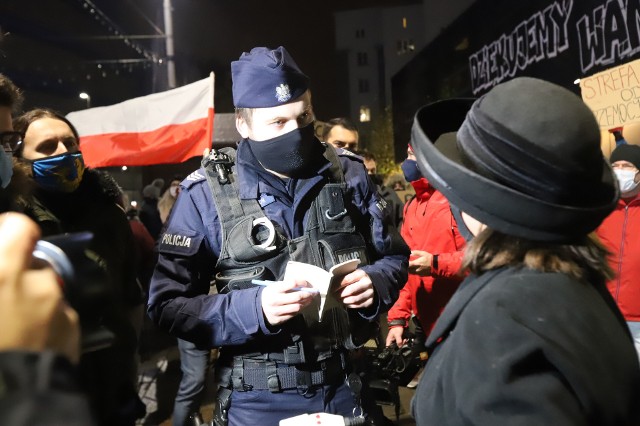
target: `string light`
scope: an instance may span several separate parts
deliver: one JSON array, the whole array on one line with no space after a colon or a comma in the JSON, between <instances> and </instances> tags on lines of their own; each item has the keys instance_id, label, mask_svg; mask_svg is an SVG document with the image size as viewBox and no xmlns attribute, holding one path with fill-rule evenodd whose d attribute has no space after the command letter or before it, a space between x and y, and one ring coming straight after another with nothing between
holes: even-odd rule
<instances>
[{"instance_id":1,"label":"string light","mask_svg":"<svg viewBox=\"0 0 640 426\"><path fill-rule=\"evenodd\" d=\"M92 0L77 0L82 3L83 9L88 9L90 14L103 26L107 27L110 32L117 36L126 33L119 28L119 25L106 15L98 6L94 4ZM135 42L128 38L124 38L124 44L130 47L145 58L152 61L157 55Z\"/></svg>"},{"instance_id":2,"label":"string light","mask_svg":"<svg viewBox=\"0 0 640 426\"><path fill-rule=\"evenodd\" d=\"M46 68L37 63L28 66L12 64L11 68L5 63L0 63L0 72L7 72L15 68L39 78L28 78L21 83L27 88L63 87L88 81L103 81L109 79L131 78L132 73L148 73L150 69L162 69L156 67L166 67L166 57L152 51L139 44L136 40L151 40L164 37L162 31L145 16L140 9L137 9L153 28L152 32L157 34L144 35L138 36L130 35L98 7L93 0L76 0L81 12L85 13L88 19L92 18L101 25L97 30L99 35L94 38L100 38L118 40L136 53L132 57L116 59L108 58L94 60L66 61L62 59L56 64L56 58L49 59ZM87 41L95 37L86 36Z\"/></svg>"}]
</instances>

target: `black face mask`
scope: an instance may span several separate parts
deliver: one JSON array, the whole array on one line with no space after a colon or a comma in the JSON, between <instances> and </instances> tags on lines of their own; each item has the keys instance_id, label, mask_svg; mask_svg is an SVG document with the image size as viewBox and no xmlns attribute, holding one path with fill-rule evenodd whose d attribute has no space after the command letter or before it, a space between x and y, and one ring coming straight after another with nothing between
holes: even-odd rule
<instances>
[{"instance_id":1,"label":"black face mask","mask_svg":"<svg viewBox=\"0 0 640 426\"><path fill-rule=\"evenodd\" d=\"M247 138L250 147L257 160L267 169L291 178L300 178L309 177L316 173L319 166L324 159L323 154L325 149L321 142L315 137L313 124L309 124L303 128L299 128L280 136L264 141L255 141Z\"/></svg>"},{"instance_id":2,"label":"black face mask","mask_svg":"<svg viewBox=\"0 0 640 426\"><path fill-rule=\"evenodd\" d=\"M373 183L379 186L382 186L383 182L383 177L381 174L377 174L369 174L369 176Z\"/></svg>"},{"instance_id":3,"label":"black face mask","mask_svg":"<svg viewBox=\"0 0 640 426\"><path fill-rule=\"evenodd\" d=\"M456 207L450 203L450 208L453 216L457 224L460 235L464 238L467 243L471 241L475 237L466 225L462 217L460 209Z\"/></svg>"}]
</instances>

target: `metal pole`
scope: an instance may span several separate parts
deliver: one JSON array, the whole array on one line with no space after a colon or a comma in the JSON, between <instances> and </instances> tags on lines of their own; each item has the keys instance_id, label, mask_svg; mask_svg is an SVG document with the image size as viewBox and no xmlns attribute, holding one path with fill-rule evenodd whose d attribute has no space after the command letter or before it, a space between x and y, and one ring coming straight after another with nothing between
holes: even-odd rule
<instances>
[{"instance_id":1,"label":"metal pole","mask_svg":"<svg viewBox=\"0 0 640 426\"><path fill-rule=\"evenodd\" d=\"M174 60L174 49L173 28L172 13L171 0L164 0L163 4L165 35L166 36L165 40L167 60L167 79L169 89L176 87L175 63Z\"/></svg>"}]
</instances>

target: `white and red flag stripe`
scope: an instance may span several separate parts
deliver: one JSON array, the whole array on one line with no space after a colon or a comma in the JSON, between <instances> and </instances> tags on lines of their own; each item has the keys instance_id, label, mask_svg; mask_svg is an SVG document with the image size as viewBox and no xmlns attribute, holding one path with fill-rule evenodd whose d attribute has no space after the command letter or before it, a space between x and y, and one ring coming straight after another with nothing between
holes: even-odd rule
<instances>
[{"instance_id":1,"label":"white and red flag stripe","mask_svg":"<svg viewBox=\"0 0 640 426\"><path fill-rule=\"evenodd\" d=\"M80 147L86 164L91 167L122 166L139 166L170 163L180 163L192 157L202 155L203 150L211 146L214 114L214 74L210 73L210 77L172 90L132 99L110 106L93 108L69 113L67 117L77 129L80 137Z\"/></svg>"}]
</instances>

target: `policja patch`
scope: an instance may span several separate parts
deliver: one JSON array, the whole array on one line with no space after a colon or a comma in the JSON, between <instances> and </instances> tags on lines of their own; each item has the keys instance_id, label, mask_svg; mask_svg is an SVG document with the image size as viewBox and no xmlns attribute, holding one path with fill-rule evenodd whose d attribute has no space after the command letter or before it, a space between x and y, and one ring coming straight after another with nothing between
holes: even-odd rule
<instances>
[{"instance_id":1,"label":"policja patch","mask_svg":"<svg viewBox=\"0 0 640 426\"><path fill-rule=\"evenodd\" d=\"M203 239L203 235L198 234L194 231L167 230L160 239L159 247L158 248L159 252L183 255L188 255L196 253Z\"/></svg>"}]
</instances>

